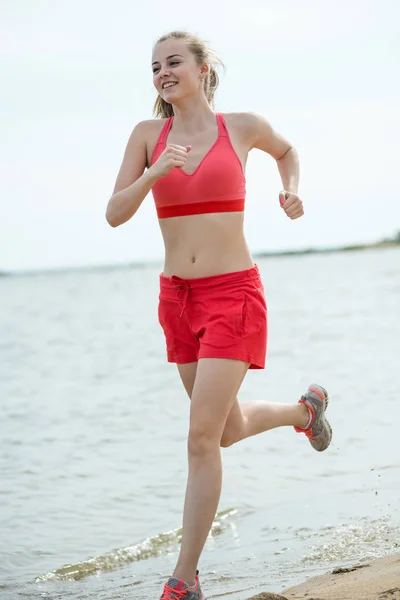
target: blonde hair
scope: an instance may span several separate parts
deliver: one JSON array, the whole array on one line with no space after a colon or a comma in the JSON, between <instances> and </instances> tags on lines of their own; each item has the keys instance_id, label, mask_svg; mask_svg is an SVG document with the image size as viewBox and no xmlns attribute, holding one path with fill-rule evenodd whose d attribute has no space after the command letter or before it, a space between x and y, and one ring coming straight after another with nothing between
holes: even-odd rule
<instances>
[{"instance_id":1,"label":"blonde hair","mask_svg":"<svg viewBox=\"0 0 400 600\"><path fill-rule=\"evenodd\" d=\"M194 35L184 31L173 31L159 38L156 43L160 43L170 39L177 39L185 41L190 51L195 57L196 61L199 65L208 64L209 70L205 78L204 85L204 89L207 100L212 107L214 107L214 96L219 84L219 77L215 67L216 63L224 68L223 64L214 51L207 46L206 42ZM159 94L153 108L153 113L156 118L167 118L173 116L173 108L171 104L166 102Z\"/></svg>"}]
</instances>

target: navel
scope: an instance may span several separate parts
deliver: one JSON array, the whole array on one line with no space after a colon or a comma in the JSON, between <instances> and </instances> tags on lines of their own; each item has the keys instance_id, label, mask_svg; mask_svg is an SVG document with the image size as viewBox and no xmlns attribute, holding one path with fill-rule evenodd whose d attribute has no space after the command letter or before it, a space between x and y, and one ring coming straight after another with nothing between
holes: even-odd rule
<instances>
[{"instance_id":1,"label":"navel","mask_svg":"<svg viewBox=\"0 0 400 600\"><path fill-rule=\"evenodd\" d=\"M196 258L194 255L192 258L192 263L195 263L196 262Z\"/></svg>"}]
</instances>

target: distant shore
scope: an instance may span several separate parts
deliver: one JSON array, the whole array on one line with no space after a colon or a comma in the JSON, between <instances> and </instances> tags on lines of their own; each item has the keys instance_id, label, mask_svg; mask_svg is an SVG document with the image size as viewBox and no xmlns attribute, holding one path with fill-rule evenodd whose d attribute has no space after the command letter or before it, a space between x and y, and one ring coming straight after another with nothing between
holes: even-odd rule
<instances>
[{"instance_id":1,"label":"distant shore","mask_svg":"<svg viewBox=\"0 0 400 600\"><path fill-rule=\"evenodd\" d=\"M369 250L374 249L383 249L396 247L400 247L400 234L394 239L371 243L359 244L344 246L325 248L315 248L292 250L286 250L258 252L253 253L254 258L297 256L311 255L316 254L326 254ZM53 268L24 271L0 271L0 277L26 275L53 274L77 271L106 271L120 269L126 269L146 267L154 265L159 265L161 261L155 261L147 262L139 261L130 263L103 265L77 266Z\"/></svg>"},{"instance_id":2,"label":"distant shore","mask_svg":"<svg viewBox=\"0 0 400 600\"><path fill-rule=\"evenodd\" d=\"M279 594L269 593L262 593L252 597L247 600L400 600L400 553L395 553L389 556L350 567L341 567L334 569L328 574L311 578L306 582L288 589Z\"/></svg>"},{"instance_id":3,"label":"distant shore","mask_svg":"<svg viewBox=\"0 0 400 600\"><path fill-rule=\"evenodd\" d=\"M298 250L279 251L261 252L252 254L255 258L289 256L298 255L320 254L335 253L367 250L374 249L380 249L396 247L400 247L400 240L389 240L366 244L360 244L345 246L326 248L314 248Z\"/></svg>"}]
</instances>

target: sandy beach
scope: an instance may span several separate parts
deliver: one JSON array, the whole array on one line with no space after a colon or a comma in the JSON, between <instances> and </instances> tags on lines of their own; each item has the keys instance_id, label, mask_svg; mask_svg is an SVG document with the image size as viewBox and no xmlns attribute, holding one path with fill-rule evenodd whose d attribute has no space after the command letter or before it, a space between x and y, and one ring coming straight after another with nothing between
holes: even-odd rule
<instances>
[{"instance_id":1,"label":"sandy beach","mask_svg":"<svg viewBox=\"0 0 400 600\"><path fill-rule=\"evenodd\" d=\"M335 568L331 572L321 576L311 578L306 582L287 589L280 594L262 593L252 597L247 600L400 600L400 552L389 556L360 565L355 565L351 567Z\"/></svg>"}]
</instances>

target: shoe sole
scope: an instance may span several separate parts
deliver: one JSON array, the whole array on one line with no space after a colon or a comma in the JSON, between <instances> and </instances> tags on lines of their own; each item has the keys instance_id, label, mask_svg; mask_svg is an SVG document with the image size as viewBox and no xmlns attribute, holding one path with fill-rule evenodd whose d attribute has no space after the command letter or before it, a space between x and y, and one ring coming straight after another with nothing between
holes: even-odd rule
<instances>
[{"instance_id":1,"label":"shoe sole","mask_svg":"<svg viewBox=\"0 0 400 600\"><path fill-rule=\"evenodd\" d=\"M324 412L325 413L328 407L329 403L329 396L327 390L321 386L318 385L319 384L315 384L310 386L309 387L308 389L312 391L318 395L324 402ZM330 432L330 440L328 446L323 450L316 450L318 451L322 451L326 450L329 446L332 440L333 435L333 431L331 426L329 422L324 414L325 421ZM321 398L320 391L321 390L322 390L324 397L325 398ZM319 389L315 389L314 385L317 385Z\"/></svg>"}]
</instances>

